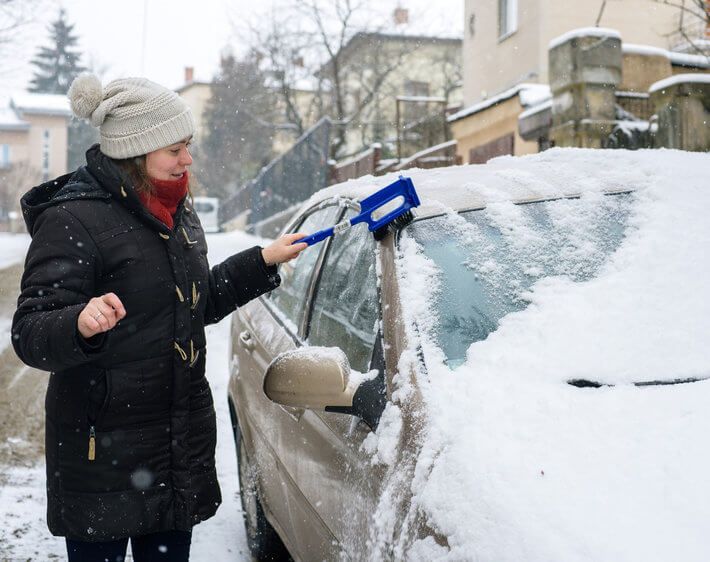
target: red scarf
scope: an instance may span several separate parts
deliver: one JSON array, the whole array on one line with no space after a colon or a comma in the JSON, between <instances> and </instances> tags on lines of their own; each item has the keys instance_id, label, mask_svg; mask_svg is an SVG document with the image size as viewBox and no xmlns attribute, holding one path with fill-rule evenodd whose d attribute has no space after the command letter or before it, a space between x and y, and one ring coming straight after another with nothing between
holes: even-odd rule
<instances>
[{"instance_id":1,"label":"red scarf","mask_svg":"<svg viewBox=\"0 0 710 562\"><path fill-rule=\"evenodd\" d=\"M141 201L152 215L172 229L174 224L173 217L181 200L187 195L188 175L187 170L180 179L174 180L162 180L150 178L151 183L155 189L154 194L149 194L141 192L138 194Z\"/></svg>"}]
</instances>

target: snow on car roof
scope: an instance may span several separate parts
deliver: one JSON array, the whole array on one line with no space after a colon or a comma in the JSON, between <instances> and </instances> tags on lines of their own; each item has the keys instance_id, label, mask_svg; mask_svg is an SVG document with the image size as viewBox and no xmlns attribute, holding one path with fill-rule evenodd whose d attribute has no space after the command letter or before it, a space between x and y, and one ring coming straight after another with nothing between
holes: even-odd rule
<instances>
[{"instance_id":1,"label":"snow on car roof","mask_svg":"<svg viewBox=\"0 0 710 562\"><path fill-rule=\"evenodd\" d=\"M394 181L401 175L410 177L423 204L414 211L418 217L440 214L443 208L457 210L483 207L492 202L507 201L524 201L569 196L589 192L613 192L643 188L648 182L648 176L644 170L646 163L654 160L643 155L645 151L631 152L621 150L561 149L556 148L535 155L520 157L505 156L492 159L487 164L456 166L426 170L413 169L376 177L366 176L322 189L311 197L304 207L308 207L330 197L339 196L360 200ZM660 155L660 151L652 151L656 155Z\"/></svg>"},{"instance_id":2,"label":"snow on car roof","mask_svg":"<svg viewBox=\"0 0 710 562\"><path fill-rule=\"evenodd\" d=\"M397 498L409 458L405 449L393 449L405 427L411 396L422 395L416 423L421 443L412 461L412 500L406 506L411 521L422 518L449 543L442 546L430 537L406 546L401 558L415 560L564 561L710 559L705 523L710 517L710 456L705 445L710 428L710 381L638 387L633 382L710 377L710 300L706 295L710 277L709 154L666 150L628 152L557 149L526 158L498 158L485 165L410 173L421 196L454 206L458 204L450 189L458 185L514 220L509 198L624 189L635 189L625 237L592 279L576 282L561 276L543 278L529 289L527 308L504 316L495 332L469 347L466 363L452 370L440 360L432 328L437 322L434 302L440 288L435 265L407 235L401 240L398 271L405 328L411 341L400 360L399 369L414 372L414 378L396 376L390 402L375 433L365 446L385 468L383 498ZM383 500L372 517L374 521L394 521L395 504ZM580 389L565 383L576 377L615 385ZM426 370L418 369L418 344L426 358ZM363 179L356 185L374 184L373 179ZM373 540L388 541L384 531Z\"/></svg>"}]
</instances>

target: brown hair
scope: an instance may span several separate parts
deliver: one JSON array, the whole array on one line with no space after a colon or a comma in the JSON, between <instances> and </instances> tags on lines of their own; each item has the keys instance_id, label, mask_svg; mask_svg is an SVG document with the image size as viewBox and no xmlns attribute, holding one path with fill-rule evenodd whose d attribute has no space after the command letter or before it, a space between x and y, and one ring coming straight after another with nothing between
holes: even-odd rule
<instances>
[{"instance_id":1,"label":"brown hair","mask_svg":"<svg viewBox=\"0 0 710 562\"><path fill-rule=\"evenodd\" d=\"M115 160L118 165L129 177L136 192L150 195L154 195L155 189L151 182L147 173L146 164L146 158L144 154L140 156Z\"/></svg>"},{"instance_id":2,"label":"brown hair","mask_svg":"<svg viewBox=\"0 0 710 562\"><path fill-rule=\"evenodd\" d=\"M146 155L140 155L140 156L123 159L116 159L115 161L120 168L128 175L137 193L143 193L152 196L155 192L155 188L151 182L146 167ZM188 197L192 202L191 177L187 184Z\"/></svg>"}]
</instances>

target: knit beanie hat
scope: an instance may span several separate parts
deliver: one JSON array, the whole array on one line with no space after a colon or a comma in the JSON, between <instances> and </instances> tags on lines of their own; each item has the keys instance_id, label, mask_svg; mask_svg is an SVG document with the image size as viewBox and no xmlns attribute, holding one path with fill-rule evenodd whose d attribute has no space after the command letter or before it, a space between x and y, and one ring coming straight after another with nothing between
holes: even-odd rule
<instances>
[{"instance_id":1,"label":"knit beanie hat","mask_svg":"<svg viewBox=\"0 0 710 562\"><path fill-rule=\"evenodd\" d=\"M172 145L191 136L195 130L191 111L185 102L174 92L145 78L125 78L112 81L103 88L98 78L94 75L86 73L77 77L71 85L68 94L73 112L77 117L90 119L91 124L100 129L100 150L110 158L123 159L138 156Z\"/></svg>"}]
</instances>

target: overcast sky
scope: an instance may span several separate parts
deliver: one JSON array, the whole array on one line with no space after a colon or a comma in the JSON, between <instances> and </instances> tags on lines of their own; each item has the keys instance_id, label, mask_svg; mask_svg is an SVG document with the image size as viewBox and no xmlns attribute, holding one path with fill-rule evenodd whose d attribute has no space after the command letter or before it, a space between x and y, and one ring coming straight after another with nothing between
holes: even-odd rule
<instances>
[{"instance_id":1,"label":"overcast sky","mask_svg":"<svg viewBox=\"0 0 710 562\"><path fill-rule=\"evenodd\" d=\"M80 48L89 58L85 63L103 70L105 80L123 76L142 75L173 89L183 84L185 66L195 67L195 79L210 80L217 69L220 54L227 44L239 50L240 39L236 30L246 20L255 21L272 3L255 0L112 0L39 0L44 3L38 13L38 22L26 28L22 38L15 41L11 58L6 56L0 80L0 97L6 97L15 91L24 89L33 72L29 62L39 46L48 44L47 24L56 18L60 6L64 7L80 41ZM372 1L389 15L398 4L411 10L413 23L426 24L428 30L436 26L452 35L459 34L463 26L463 0L379 0ZM144 11L146 28L144 50Z\"/></svg>"}]
</instances>

